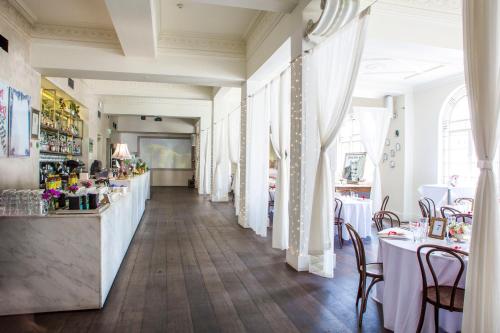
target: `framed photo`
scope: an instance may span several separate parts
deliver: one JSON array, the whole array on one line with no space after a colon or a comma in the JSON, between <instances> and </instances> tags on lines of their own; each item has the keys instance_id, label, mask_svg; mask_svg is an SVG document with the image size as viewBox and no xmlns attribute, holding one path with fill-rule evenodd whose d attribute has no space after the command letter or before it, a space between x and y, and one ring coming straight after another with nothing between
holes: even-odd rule
<instances>
[{"instance_id":1,"label":"framed photo","mask_svg":"<svg viewBox=\"0 0 500 333\"><path fill-rule=\"evenodd\" d=\"M430 221L430 225L428 235L428 237L437 239L441 239L441 240L445 238L447 220L443 218L431 218Z\"/></svg>"},{"instance_id":2,"label":"framed photo","mask_svg":"<svg viewBox=\"0 0 500 333\"><path fill-rule=\"evenodd\" d=\"M9 156L16 157L25 157L30 156L30 141L31 137L30 128L30 123L31 119L30 115L31 107L30 105L31 101L31 97L11 87L9 93Z\"/></svg>"},{"instance_id":3,"label":"framed photo","mask_svg":"<svg viewBox=\"0 0 500 333\"><path fill-rule=\"evenodd\" d=\"M40 111L33 108L31 110L31 138L33 139L37 139L39 138L40 128Z\"/></svg>"},{"instance_id":4,"label":"framed photo","mask_svg":"<svg viewBox=\"0 0 500 333\"><path fill-rule=\"evenodd\" d=\"M0 83L0 158L4 157L8 157L8 151L9 129L9 86L1 81Z\"/></svg>"}]
</instances>

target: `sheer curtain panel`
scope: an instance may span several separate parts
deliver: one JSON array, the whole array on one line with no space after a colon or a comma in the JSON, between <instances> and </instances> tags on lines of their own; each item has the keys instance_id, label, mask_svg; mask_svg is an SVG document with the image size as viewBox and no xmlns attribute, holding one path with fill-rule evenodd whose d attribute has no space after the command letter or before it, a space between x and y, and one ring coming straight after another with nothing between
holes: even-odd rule
<instances>
[{"instance_id":1,"label":"sheer curtain panel","mask_svg":"<svg viewBox=\"0 0 500 333\"><path fill-rule=\"evenodd\" d=\"M268 217L269 183L269 112L269 85L266 88L261 90L256 94L248 99L247 132L247 176L246 180L247 188L246 194L247 216L247 225L259 235L264 237L267 235Z\"/></svg>"},{"instance_id":2,"label":"sheer curtain panel","mask_svg":"<svg viewBox=\"0 0 500 333\"><path fill-rule=\"evenodd\" d=\"M214 180L214 193L212 193L212 201L226 201L228 196L229 188L229 164L226 134L227 134L226 125L227 127L227 117L224 117L214 124L214 157L215 161Z\"/></svg>"},{"instance_id":3,"label":"sheer curtain panel","mask_svg":"<svg viewBox=\"0 0 500 333\"><path fill-rule=\"evenodd\" d=\"M335 139L344 118L351 104L352 94L356 80L365 40L365 32L370 9L368 8L324 42L316 47L310 56L306 57L306 68L310 67L310 72L305 72L311 89L306 98L307 109L317 114L321 150L315 178L309 238L308 250L310 257L310 272L327 277L333 277L334 259L333 236L333 198L334 186L331 175L331 168L328 151Z\"/></svg>"},{"instance_id":4,"label":"sheer curtain panel","mask_svg":"<svg viewBox=\"0 0 500 333\"><path fill-rule=\"evenodd\" d=\"M374 171L370 196L372 203L372 208L375 212L380 209L382 200L381 181L379 165L381 161L392 114L393 106L393 100L392 96L386 96L385 100L386 108L376 108L364 107L354 108L354 113L360 127L361 140L366 150L368 156L374 165Z\"/></svg>"},{"instance_id":5,"label":"sheer curtain panel","mask_svg":"<svg viewBox=\"0 0 500 333\"><path fill-rule=\"evenodd\" d=\"M208 128L201 131L200 136L200 178L199 187L200 185L199 194L210 194L210 161L209 157L210 149L210 129Z\"/></svg>"},{"instance_id":6,"label":"sheer curtain panel","mask_svg":"<svg viewBox=\"0 0 500 333\"><path fill-rule=\"evenodd\" d=\"M240 182L240 169L239 165L240 151L240 118L241 108L238 109L229 114L228 139L230 162L234 164L236 168L234 178L232 182L232 187L234 195L235 210L237 216L239 213L239 204Z\"/></svg>"},{"instance_id":7,"label":"sheer curtain panel","mask_svg":"<svg viewBox=\"0 0 500 333\"><path fill-rule=\"evenodd\" d=\"M276 184L274 215L273 221L272 242L272 247L283 250L288 248L289 218L288 210L290 177L289 164L290 128L291 74L290 69L287 69L277 78L272 81L270 85L270 112L271 138L272 146L278 159L278 166Z\"/></svg>"},{"instance_id":8,"label":"sheer curtain panel","mask_svg":"<svg viewBox=\"0 0 500 333\"><path fill-rule=\"evenodd\" d=\"M467 275L462 331L466 333L483 332L500 332L500 316L498 315L500 307L500 234L499 207L493 168L493 162L497 148L498 128L500 101L500 1L481 1L463 0L463 13L465 73L469 102L473 137L480 173L475 196L474 219Z\"/></svg>"}]
</instances>

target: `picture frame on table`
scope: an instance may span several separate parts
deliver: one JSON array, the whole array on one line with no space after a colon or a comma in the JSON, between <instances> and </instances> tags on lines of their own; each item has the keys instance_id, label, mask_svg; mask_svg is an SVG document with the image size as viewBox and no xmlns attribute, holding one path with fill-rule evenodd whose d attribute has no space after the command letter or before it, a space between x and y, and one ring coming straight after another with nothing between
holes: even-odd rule
<instances>
[{"instance_id":1,"label":"picture frame on table","mask_svg":"<svg viewBox=\"0 0 500 333\"><path fill-rule=\"evenodd\" d=\"M31 110L31 138L37 140L39 139L40 129L40 111L33 108Z\"/></svg>"},{"instance_id":2,"label":"picture frame on table","mask_svg":"<svg viewBox=\"0 0 500 333\"><path fill-rule=\"evenodd\" d=\"M446 230L447 220L443 218L432 218L431 217L429 226L428 237L442 240L445 238Z\"/></svg>"}]
</instances>

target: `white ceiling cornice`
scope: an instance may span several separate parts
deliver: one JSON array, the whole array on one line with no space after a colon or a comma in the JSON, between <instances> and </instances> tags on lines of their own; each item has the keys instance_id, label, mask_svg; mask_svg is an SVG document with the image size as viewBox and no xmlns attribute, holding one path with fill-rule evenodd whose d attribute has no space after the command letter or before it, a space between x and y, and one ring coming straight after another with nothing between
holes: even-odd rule
<instances>
[{"instance_id":1,"label":"white ceiling cornice","mask_svg":"<svg viewBox=\"0 0 500 333\"><path fill-rule=\"evenodd\" d=\"M97 43L117 45L119 42L116 33L112 30L91 28L50 25L37 24L33 26L31 33L33 38L56 40Z\"/></svg>"},{"instance_id":2,"label":"white ceiling cornice","mask_svg":"<svg viewBox=\"0 0 500 333\"><path fill-rule=\"evenodd\" d=\"M26 3L22 0L8 0L11 5L31 24L33 24L37 21L37 17L36 16Z\"/></svg>"},{"instance_id":3,"label":"white ceiling cornice","mask_svg":"<svg viewBox=\"0 0 500 333\"><path fill-rule=\"evenodd\" d=\"M0 0L0 14L11 27L18 32L28 37L29 38L32 25L29 20L27 20L25 16L14 6L13 6L9 0Z\"/></svg>"},{"instance_id":4,"label":"white ceiling cornice","mask_svg":"<svg viewBox=\"0 0 500 333\"><path fill-rule=\"evenodd\" d=\"M460 15L461 11L461 0L379 0L378 4L374 5L377 6L380 4L389 4L404 7L408 7L416 9L420 9L435 12L440 12L457 15Z\"/></svg>"},{"instance_id":5,"label":"white ceiling cornice","mask_svg":"<svg viewBox=\"0 0 500 333\"><path fill-rule=\"evenodd\" d=\"M221 35L194 33L162 33L159 37L159 41L158 45L161 53L165 53L170 51L179 52L188 51L190 54L194 53L198 55L209 55L226 56L240 58L245 58L245 42L240 40Z\"/></svg>"},{"instance_id":6,"label":"white ceiling cornice","mask_svg":"<svg viewBox=\"0 0 500 333\"><path fill-rule=\"evenodd\" d=\"M285 14L281 13L269 12L261 12L258 17L253 23L246 37L247 53L247 57L253 54L272 31L284 16Z\"/></svg>"}]
</instances>

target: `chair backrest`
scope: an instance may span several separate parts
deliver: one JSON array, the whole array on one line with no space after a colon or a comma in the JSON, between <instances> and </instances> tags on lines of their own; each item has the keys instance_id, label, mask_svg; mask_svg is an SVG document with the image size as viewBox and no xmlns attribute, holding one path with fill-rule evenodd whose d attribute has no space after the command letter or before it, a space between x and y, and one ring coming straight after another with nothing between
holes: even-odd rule
<instances>
[{"instance_id":1,"label":"chair backrest","mask_svg":"<svg viewBox=\"0 0 500 333\"><path fill-rule=\"evenodd\" d=\"M380 211L386 211L386 209L389 199L389 195L386 195L383 200L382 203Z\"/></svg>"},{"instance_id":2,"label":"chair backrest","mask_svg":"<svg viewBox=\"0 0 500 333\"><path fill-rule=\"evenodd\" d=\"M471 214L460 213L459 214L455 214L451 215L454 216L457 222L461 222L469 224L472 224L473 220L473 215Z\"/></svg>"},{"instance_id":3,"label":"chair backrest","mask_svg":"<svg viewBox=\"0 0 500 333\"><path fill-rule=\"evenodd\" d=\"M342 209L343 207L343 203L340 199L336 198L335 199L335 207L334 214L336 218L340 218L341 216Z\"/></svg>"},{"instance_id":4,"label":"chair backrest","mask_svg":"<svg viewBox=\"0 0 500 333\"><path fill-rule=\"evenodd\" d=\"M436 211L436 207L434 201L429 198L425 197L419 200L419 205L422 215L422 217L427 218L437 217Z\"/></svg>"},{"instance_id":5,"label":"chair backrest","mask_svg":"<svg viewBox=\"0 0 500 333\"><path fill-rule=\"evenodd\" d=\"M472 212L474 208L474 199L472 198L458 198L454 200L455 204L466 204L470 205L470 211Z\"/></svg>"},{"instance_id":6,"label":"chair backrest","mask_svg":"<svg viewBox=\"0 0 500 333\"><path fill-rule=\"evenodd\" d=\"M401 223L400 219L396 213L389 211L379 211L375 213L374 214L372 220L373 220L375 224L378 231L380 231L384 229L383 225L383 221L385 220L389 220L392 228L396 223L399 228Z\"/></svg>"},{"instance_id":7,"label":"chair backrest","mask_svg":"<svg viewBox=\"0 0 500 333\"><path fill-rule=\"evenodd\" d=\"M436 245L427 244L420 246L417 250L417 256L420 268L422 278L423 290L423 296L426 300L428 291L428 287L434 287L435 291L437 305L440 304L440 294L439 287L444 285L440 285L431 258L433 253L445 253L452 258L458 260L460 267L452 286L445 285L452 288L450 303L449 305L452 311L460 309L455 308L455 298L457 289L464 289L458 287L458 285L465 269L465 265L463 257L468 256L468 253L463 251L453 249L448 247ZM427 274L422 256L422 251L425 249L429 249L425 255L425 263L431 275L433 283L433 286L428 286L427 279Z\"/></svg>"},{"instance_id":8,"label":"chair backrest","mask_svg":"<svg viewBox=\"0 0 500 333\"><path fill-rule=\"evenodd\" d=\"M462 212L456 209L451 207L444 206L440 208L441 214L441 215L443 218L447 218L454 215L461 214L462 214Z\"/></svg>"},{"instance_id":9,"label":"chair backrest","mask_svg":"<svg viewBox=\"0 0 500 333\"><path fill-rule=\"evenodd\" d=\"M364 272L366 272L366 257L363 243L361 238L351 224L347 223L346 222L346 227L350 236L351 241L352 241L356 257L357 266L358 270L359 273Z\"/></svg>"}]
</instances>

